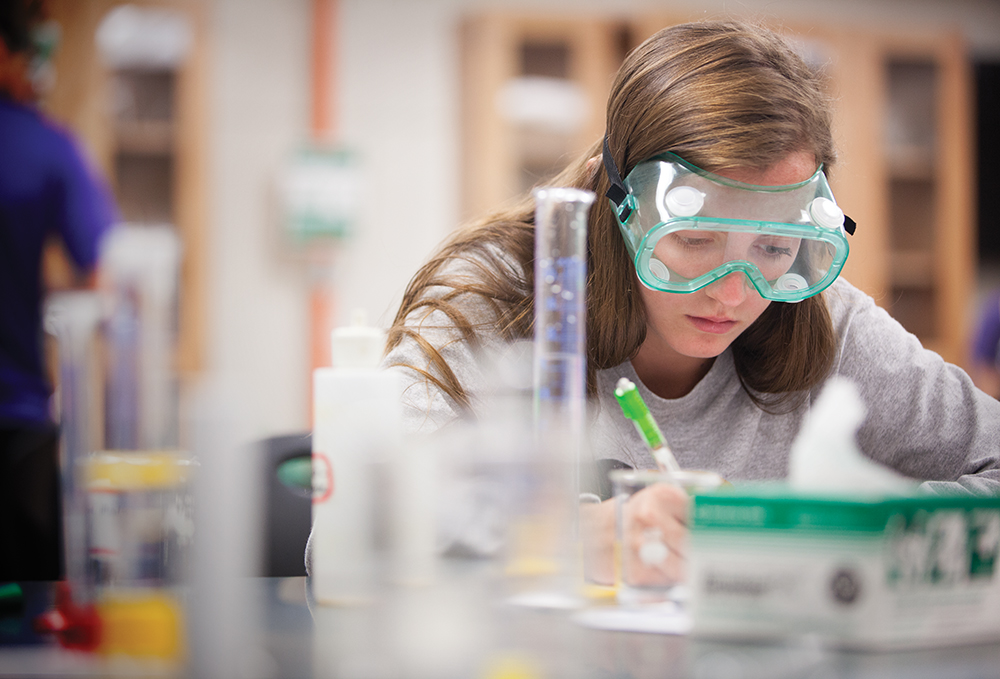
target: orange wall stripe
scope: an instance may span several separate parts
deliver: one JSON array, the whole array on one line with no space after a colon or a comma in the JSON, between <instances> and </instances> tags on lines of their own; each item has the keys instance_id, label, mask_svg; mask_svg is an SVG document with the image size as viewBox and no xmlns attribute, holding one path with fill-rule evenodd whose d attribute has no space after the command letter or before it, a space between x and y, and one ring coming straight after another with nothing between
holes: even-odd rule
<instances>
[{"instance_id":1,"label":"orange wall stripe","mask_svg":"<svg viewBox=\"0 0 1000 679\"><path fill-rule=\"evenodd\" d=\"M334 42L333 37L336 33L336 0L312 0L311 119L311 136L314 143L319 144L332 141L335 135L335 117L333 104L334 80ZM321 275L312 284L309 303L310 323L310 376L308 382L308 419L310 430L313 424L312 372L317 368L331 365L330 336L335 320L335 293L327 275ZM332 258L328 257L325 266L333 267Z\"/></svg>"}]
</instances>

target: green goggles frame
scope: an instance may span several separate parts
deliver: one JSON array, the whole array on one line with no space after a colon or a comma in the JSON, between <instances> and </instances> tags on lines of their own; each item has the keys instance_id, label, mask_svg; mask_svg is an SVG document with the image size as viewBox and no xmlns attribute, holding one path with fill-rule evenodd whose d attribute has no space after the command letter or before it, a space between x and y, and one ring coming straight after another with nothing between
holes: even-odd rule
<instances>
[{"instance_id":1,"label":"green goggles frame","mask_svg":"<svg viewBox=\"0 0 1000 679\"><path fill-rule=\"evenodd\" d=\"M795 184L778 186L761 186L734 181L696 167L673 153L667 152L638 164L623 182L618 196L610 197L614 214L640 281L648 288L672 293L692 293L734 272L741 272L764 299L785 302L798 302L821 292L839 276L849 254L846 233L853 233L854 223L838 209L821 166L809 179ZM770 282L755 263L741 259L734 259L690 280L668 273L664 265L653 258L656 245L663 236L679 231L695 231L758 234L801 239L801 247L792 271L798 266L806 273L808 254L811 248L823 248L830 264L819 273L809 270L808 277L790 272ZM665 198L666 188L687 185L691 175L701 178L698 183L720 186L723 191L746 191L745 198L766 205L768 200L783 199L795 203L802 195L799 223L753 219L737 219L687 214L676 215ZM826 209L816 211L814 204Z\"/></svg>"}]
</instances>

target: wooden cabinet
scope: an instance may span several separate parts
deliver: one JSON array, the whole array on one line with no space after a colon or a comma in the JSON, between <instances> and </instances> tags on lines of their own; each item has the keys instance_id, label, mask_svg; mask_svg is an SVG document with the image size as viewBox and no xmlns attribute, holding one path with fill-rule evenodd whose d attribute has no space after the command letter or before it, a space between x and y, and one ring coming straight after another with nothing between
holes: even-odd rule
<instances>
[{"instance_id":1,"label":"wooden cabinet","mask_svg":"<svg viewBox=\"0 0 1000 679\"><path fill-rule=\"evenodd\" d=\"M971 68L958 33L866 34L845 31L828 35L824 43L830 47L831 83L836 102L835 125L840 156L831 181L842 207L860 223L844 275L871 295L922 342L951 362L967 366L969 317L973 310L976 275L974 197Z\"/></svg>"},{"instance_id":2,"label":"wooden cabinet","mask_svg":"<svg viewBox=\"0 0 1000 679\"><path fill-rule=\"evenodd\" d=\"M614 74L629 47L628 24L602 19L527 16L510 14L488 14L467 19L462 28L462 176L462 215L474 217L523 192L573 159L603 135L606 100Z\"/></svg>"},{"instance_id":3,"label":"wooden cabinet","mask_svg":"<svg viewBox=\"0 0 1000 679\"><path fill-rule=\"evenodd\" d=\"M936 29L921 33L894 34L842 27L778 26L816 67L826 72L834 101L834 129L839 156L830 178L839 203L859 224L843 275L869 294L928 346L952 362L966 365L967 325L976 278L970 67L959 34ZM512 198L583 151L604 134L604 103L614 74L628 50L662 27L685 20L683 16L651 15L634 19L564 18L487 14L468 20L463 28L463 215L471 217ZM504 108L513 83L537 73L564 80L584 95L583 122L570 134Z\"/></svg>"},{"instance_id":4,"label":"wooden cabinet","mask_svg":"<svg viewBox=\"0 0 1000 679\"><path fill-rule=\"evenodd\" d=\"M179 289L177 365L182 372L196 371L202 364L204 324L205 161L203 157L206 124L204 81L204 5L198 0L148 0L129 3L141 9L167 10L184 21L192 38L183 59L171 66L112 67L100 56L95 37L111 11L127 2L123 0L49 0L51 18L61 25L62 42L55 57L56 84L43 103L45 110L75 132L111 184L123 221L141 224L170 224L178 231L183 249Z\"/></svg>"}]
</instances>

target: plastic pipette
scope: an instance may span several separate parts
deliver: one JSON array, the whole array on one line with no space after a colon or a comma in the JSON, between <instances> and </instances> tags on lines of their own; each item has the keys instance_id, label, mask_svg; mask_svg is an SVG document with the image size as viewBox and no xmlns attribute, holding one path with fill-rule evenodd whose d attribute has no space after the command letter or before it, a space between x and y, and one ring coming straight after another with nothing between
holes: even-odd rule
<instances>
[{"instance_id":1,"label":"plastic pipette","mask_svg":"<svg viewBox=\"0 0 1000 679\"><path fill-rule=\"evenodd\" d=\"M680 467L666 442L661 430L645 404L634 383L627 378L623 377L616 383L615 396L625 416L633 421L640 434L649 447L652 455L661 471L671 473L680 471Z\"/></svg>"}]
</instances>

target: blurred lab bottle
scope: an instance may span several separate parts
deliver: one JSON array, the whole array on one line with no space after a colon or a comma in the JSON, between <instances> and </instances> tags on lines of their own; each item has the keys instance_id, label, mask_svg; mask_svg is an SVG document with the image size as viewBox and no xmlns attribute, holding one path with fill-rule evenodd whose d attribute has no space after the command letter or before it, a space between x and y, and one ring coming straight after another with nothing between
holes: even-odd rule
<instances>
[{"instance_id":1,"label":"blurred lab bottle","mask_svg":"<svg viewBox=\"0 0 1000 679\"><path fill-rule=\"evenodd\" d=\"M387 565L376 559L379 505L385 506L389 498L375 490L389 486L383 467L389 455L400 447L401 427L400 385L394 374L378 369L385 345L385 332L367 324L364 311L355 311L351 325L335 329L332 334L332 367L319 368L314 373L313 393L314 411L312 487L313 497L313 525L310 543L313 593L317 603L335 605L363 604L372 601L377 593L379 569Z\"/></svg>"}]
</instances>

